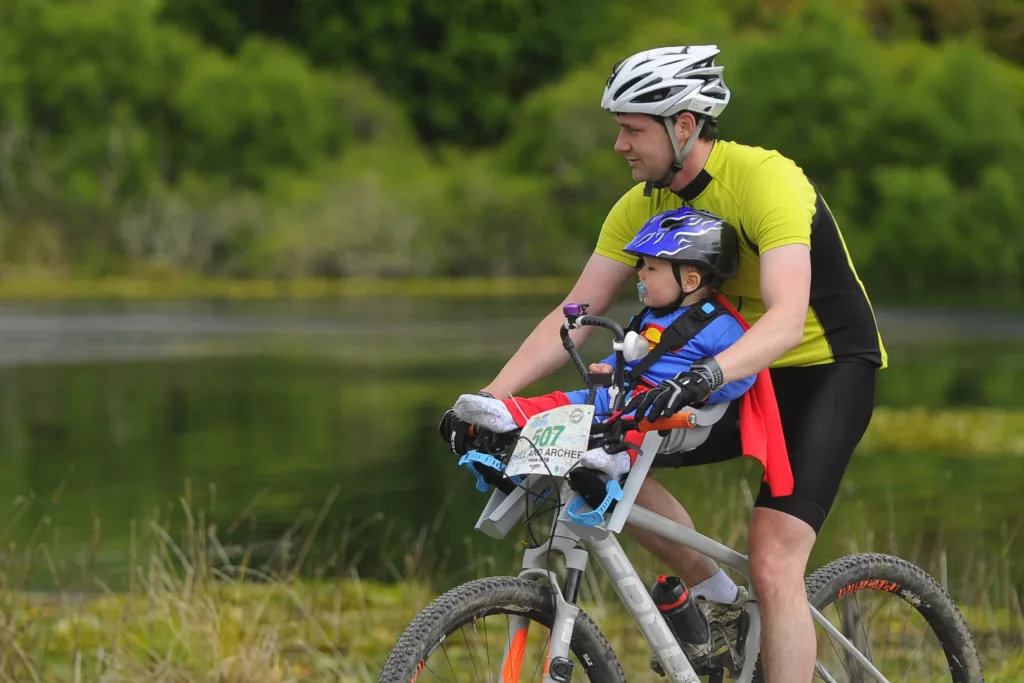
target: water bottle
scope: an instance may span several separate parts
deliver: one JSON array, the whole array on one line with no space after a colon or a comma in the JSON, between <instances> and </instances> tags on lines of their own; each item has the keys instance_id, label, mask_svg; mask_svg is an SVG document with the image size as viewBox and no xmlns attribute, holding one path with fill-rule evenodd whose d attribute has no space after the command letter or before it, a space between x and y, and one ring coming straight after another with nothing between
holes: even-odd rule
<instances>
[{"instance_id":1,"label":"water bottle","mask_svg":"<svg viewBox=\"0 0 1024 683\"><path fill-rule=\"evenodd\" d=\"M660 575L651 590L651 597L681 644L696 646L704 645L710 641L710 630L706 617L697 605L688 588L680 578Z\"/></svg>"}]
</instances>

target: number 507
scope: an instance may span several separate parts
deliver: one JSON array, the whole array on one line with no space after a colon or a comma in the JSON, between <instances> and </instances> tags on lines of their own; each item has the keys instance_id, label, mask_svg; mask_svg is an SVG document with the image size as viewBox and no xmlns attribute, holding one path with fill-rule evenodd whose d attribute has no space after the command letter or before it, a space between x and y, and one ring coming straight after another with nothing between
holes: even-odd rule
<instances>
[{"instance_id":1,"label":"number 507","mask_svg":"<svg viewBox=\"0 0 1024 683\"><path fill-rule=\"evenodd\" d=\"M532 435L531 440L536 447L544 447L549 445L554 446L557 442L559 437L564 431L565 427L561 426L551 426L537 429Z\"/></svg>"}]
</instances>

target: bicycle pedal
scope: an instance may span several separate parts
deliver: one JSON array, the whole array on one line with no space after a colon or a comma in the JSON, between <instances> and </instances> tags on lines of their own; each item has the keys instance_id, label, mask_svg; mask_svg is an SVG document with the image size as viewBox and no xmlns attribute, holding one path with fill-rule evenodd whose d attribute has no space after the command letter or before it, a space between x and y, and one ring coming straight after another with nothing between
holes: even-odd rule
<instances>
[{"instance_id":1,"label":"bicycle pedal","mask_svg":"<svg viewBox=\"0 0 1024 683\"><path fill-rule=\"evenodd\" d=\"M724 669L732 679L737 678L743 665L743 656L749 624L749 618L744 611L737 620L725 626L718 622L712 622L710 626L712 635L712 654L706 661L708 666L702 671L698 671L698 675L708 674L714 676L716 670ZM715 678L709 678L709 683Z\"/></svg>"},{"instance_id":2,"label":"bicycle pedal","mask_svg":"<svg viewBox=\"0 0 1024 683\"><path fill-rule=\"evenodd\" d=\"M712 634L712 655L708 659L708 673L712 673L717 669L727 669L731 678L735 678L742 667L743 658L741 648L734 644L735 640L730 636L720 624L716 623L711 626Z\"/></svg>"}]
</instances>

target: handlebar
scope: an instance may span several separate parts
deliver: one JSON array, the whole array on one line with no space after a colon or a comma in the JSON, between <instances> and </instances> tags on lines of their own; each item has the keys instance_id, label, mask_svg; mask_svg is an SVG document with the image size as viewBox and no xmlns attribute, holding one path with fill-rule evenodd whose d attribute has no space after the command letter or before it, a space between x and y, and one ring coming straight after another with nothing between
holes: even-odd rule
<instances>
[{"instance_id":1,"label":"handlebar","mask_svg":"<svg viewBox=\"0 0 1024 683\"><path fill-rule=\"evenodd\" d=\"M638 431L645 433L651 431L656 431L676 429L685 429L692 428L697 426L697 415L692 411L683 411L667 417L651 421L644 419L639 422L636 427Z\"/></svg>"},{"instance_id":2,"label":"handlebar","mask_svg":"<svg viewBox=\"0 0 1024 683\"><path fill-rule=\"evenodd\" d=\"M617 430L623 433L630 431L638 431L642 433L653 431L694 428L698 426L696 413L691 410L685 410L678 413L652 421L645 419L638 421L633 418L622 418L607 422L593 424L591 433L595 435L608 435Z\"/></svg>"},{"instance_id":3,"label":"handlebar","mask_svg":"<svg viewBox=\"0 0 1024 683\"><path fill-rule=\"evenodd\" d=\"M611 407L612 412L621 411L625 402L626 392L624 372L625 360L622 352L626 335L622 327L616 321L601 317L586 315L588 304L567 303L562 308L566 321L560 329L560 334L563 346L569 354L588 387L594 386L592 379L569 334L570 330L586 326L602 327L612 332L614 336L616 352L616 362L611 387L615 392ZM642 432L691 428L696 426L696 414L692 411L685 411L653 421L643 420L637 422L628 419L619 421L624 427Z\"/></svg>"},{"instance_id":4,"label":"handlebar","mask_svg":"<svg viewBox=\"0 0 1024 683\"><path fill-rule=\"evenodd\" d=\"M615 343L615 368L611 387L614 391L611 407L613 411L621 410L624 404L625 392L624 357L622 349L626 334L622 327L615 321L604 317L586 315L588 304L567 303L562 308L566 321L559 330L563 347L569 354L588 388L593 388L594 385L590 378L590 374L569 334L570 330L588 326L601 327L613 332Z\"/></svg>"}]
</instances>

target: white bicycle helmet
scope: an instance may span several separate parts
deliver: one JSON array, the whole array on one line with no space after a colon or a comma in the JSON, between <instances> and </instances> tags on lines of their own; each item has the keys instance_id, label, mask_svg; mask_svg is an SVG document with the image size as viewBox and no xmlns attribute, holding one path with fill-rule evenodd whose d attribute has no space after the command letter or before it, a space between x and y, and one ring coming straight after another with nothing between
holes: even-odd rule
<instances>
[{"instance_id":1,"label":"white bicycle helmet","mask_svg":"<svg viewBox=\"0 0 1024 683\"><path fill-rule=\"evenodd\" d=\"M730 102L730 92L724 81L723 74L724 67L715 65L714 59L721 51L714 45L664 47L641 52L627 58L618 64L607 81L602 98L602 108L614 114L640 113L662 118L676 155L676 167L671 175L681 168L706 119L716 119ZM675 117L685 110L697 115L698 127L684 148L680 148L674 130Z\"/></svg>"}]
</instances>

